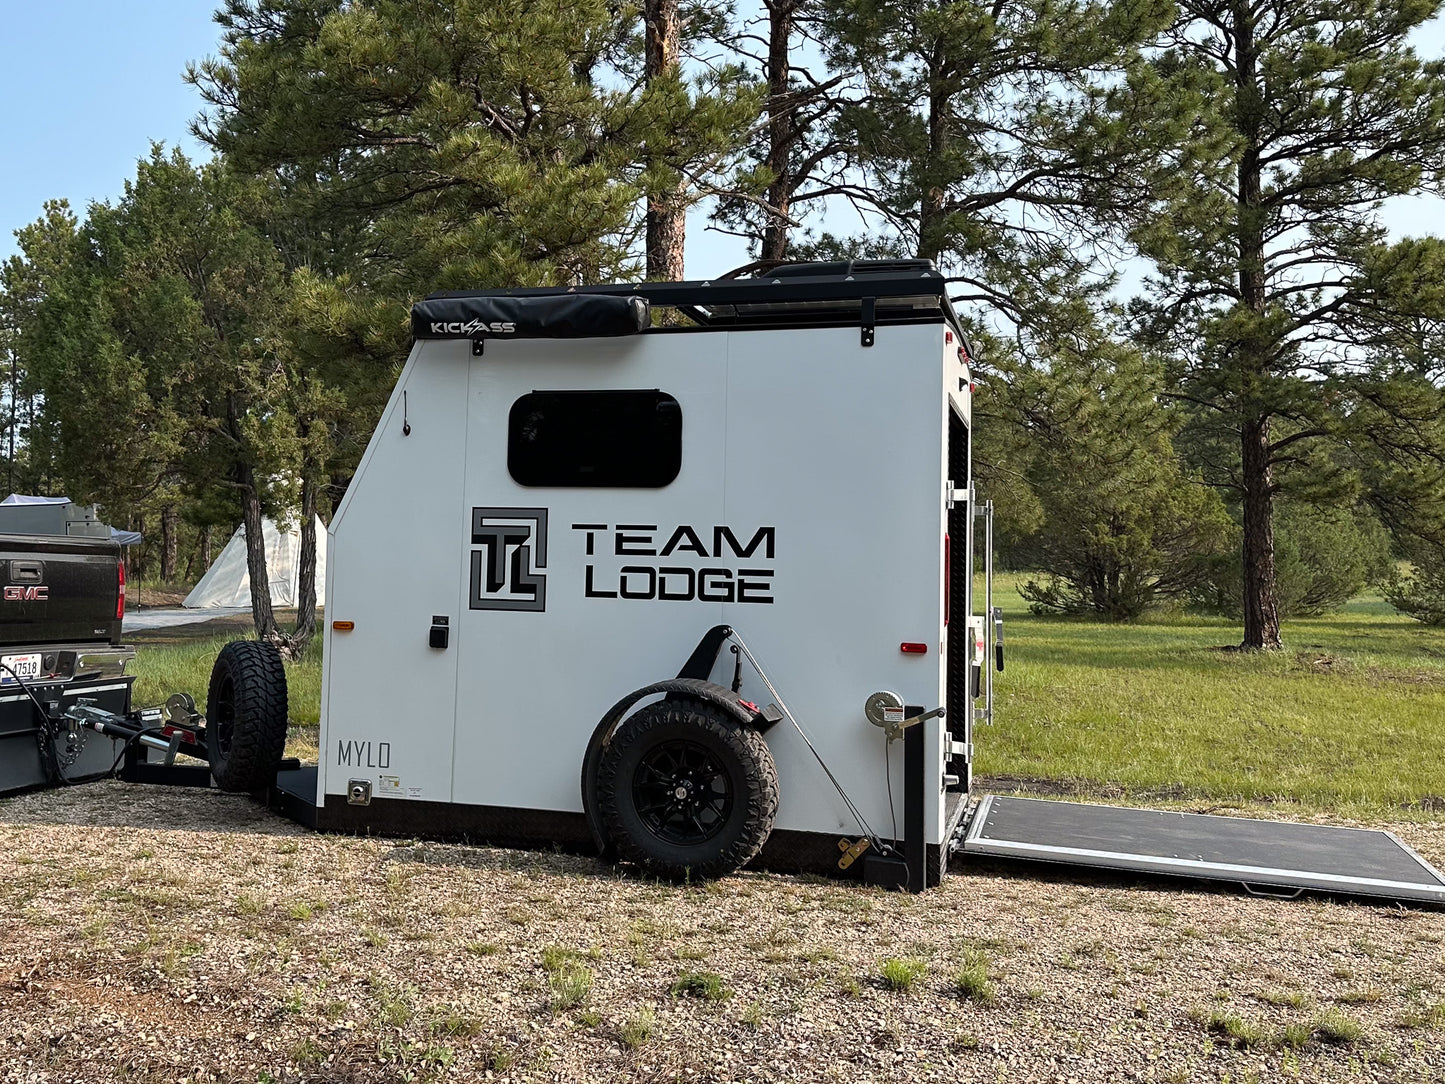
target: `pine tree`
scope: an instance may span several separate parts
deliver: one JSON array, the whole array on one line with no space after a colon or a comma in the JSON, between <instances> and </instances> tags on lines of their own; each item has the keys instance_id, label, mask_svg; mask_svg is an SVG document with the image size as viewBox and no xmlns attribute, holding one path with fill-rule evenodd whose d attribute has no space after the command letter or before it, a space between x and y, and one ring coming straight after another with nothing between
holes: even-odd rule
<instances>
[{"instance_id":1,"label":"pine tree","mask_svg":"<svg viewBox=\"0 0 1445 1084\"><path fill-rule=\"evenodd\" d=\"M1099 252L1081 237L1102 238L1146 192L1169 140L1178 138L1196 104L1189 95L1162 96L1160 83L1144 67L1141 50L1168 22L1172 8L1161 0L1027 1L992 5L966 0L825 0L820 30L834 71L856 72L862 84L861 99L843 110L856 149L855 179L842 194L898 231L907 253L943 264L961 278L965 296L998 309L1017 323L1026 323L1053 297L1073 293Z\"/></svg>"},{"instance_id":2,"label":"pine tree","mask_svg":"<svg viewBox=\"0 0 1445 1084\"><path fill-rule=\"evenodd\" d=\"M196 132L247 171L306 168L321 213L368 226L361 280L398 297L439 289L580 283L629 277L637 262L633 241L640 216L649 274L681 275L682 213L727 163L735 133L757 109L738 70L725 67L690 82L678 63L684 35L674 0L648 0L641 42L633 40L634 24L605 0L379 0L344 4L331 0L230 0L218 19L226 30L220 57L194 66L189 75L209 105ZM646 54L632 68L634 44Z\"/></svg>"},{"instance_id":3,"label":"pine tree","mask_svg":"<svg viewBox=\"0 0 1445 1084\"><path fill-rule=\"evenodd\" d=\"M26 259L39 286L20 337L31 379L41 401L41 424L31 434L57 478L77 501L100 501L121 516L154 509L162 522L187 491L202 497L220 480L235 492L246 525L254 620L260 637L280 640L272 612L261 530L262 515L278 513L291 503L284 484L295 458L294 437L271 344L274 317L282 298L281 266L273 245L252 226L249 204L263 195L216 162L197 169L182 155L156 146L115 204L93 204L86 221L66 235L63 220L53 214L23 239Z\"/></svg>"},{"instance_id":4,"label":"pine tree","mask_svg":"<svg viewBox=\"0 0 1445 1084\"><path fill-rule=\"evenodd\" d=\"M1307 467L1364 417L1371 399L1394 397L1394 361L1368 348L1371 329L1421 301L1419 278L1386 270L1410 261L1402 246L1390 246L1378 213L1382 200L1438 187L1445 158L1445 63L1420 60L1408 42L1413 31L1440 12L1438 0L1377 5L1371 0L1227 0L1186 0L1155 64L1160 77L1208 88L1196 128L1213 148L1181 175L1159 214L1133 236L1161 272L1136 308L1147 343L1171 347L1177 368L1175 394L1196 409L1211 482L1228 488L1242 505L1244 648L1281 647L1273 530L1275 500L1298 467Z\"/></svg>"},{"instance_id":5,"label":"pine tree","mask_svg":"<svg viewBox=\"0 0 1445 1084\"><path fill-rule=\"evenodd\" d=\"M767 85L766 124L755 128L746 157L728 192L721 196L713 217L727 231L748 238L761 269L783 262L788 258L790 237L803 215L843 192L844 174L851 159L852 141L838 122L851 88L846 74L817 71L799 55L805 50L817 52L817 23L823 6L816 0L765 0L763 13L726 35L727 46L758 66Z\"/></svg>"}]
</instances>

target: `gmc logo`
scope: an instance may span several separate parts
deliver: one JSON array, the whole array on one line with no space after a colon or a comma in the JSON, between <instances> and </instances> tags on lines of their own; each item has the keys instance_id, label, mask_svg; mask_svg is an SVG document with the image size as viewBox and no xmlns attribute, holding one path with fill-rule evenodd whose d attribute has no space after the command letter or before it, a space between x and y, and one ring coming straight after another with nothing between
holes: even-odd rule
<instances>
[{"instance_id":1,"label":"gmc logo","mask_svg":"<svg viewBox=\"0 0 1445 1084\"><path fill-rule=\"evenodd\" d=\"M5 601L48 601L48 586L5 586L3 596Z\"/></svg>"}]
</instances>

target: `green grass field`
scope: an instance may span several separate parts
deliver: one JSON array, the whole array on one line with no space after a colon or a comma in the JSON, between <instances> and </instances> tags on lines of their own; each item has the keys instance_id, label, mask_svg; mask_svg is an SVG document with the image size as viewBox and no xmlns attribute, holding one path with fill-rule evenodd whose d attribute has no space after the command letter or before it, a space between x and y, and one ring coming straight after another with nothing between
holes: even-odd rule
<instances>
[{"instance_id":1,"label":"green grass field","mask_svg":"<svg viewBox=\"0 0 1445 1084\"><path fill-rule=\"evenodd\" d=\"M227 622L236 629L217 636L212 629L186 626L128 637L139 649L131 671L137 675L132 701L138 706L162 703L172 692L183 691L191 693L203 709L211 670L219 650L230 640L247 637L251 628L248 620ZM292 725L288 738L288 754L314 762L316 758L321 688L321 642L319 634L303 660L286 665L288 688L289 715Z\"/></svg>"},{"instance_id":2,"label":"green grass field","mask_svg":"<svg viewBox=\"0 0 1445 1084\"><path fill-rule=\"evenodd\" d=\"M1430 811L1445 807L1445 634L1398 615L1379 599L1358 599L1340 614L1289 622L1284 629L1286 652L1250 655L1222 649L1239 641L1239 628L1227 621L1179 616L1131 627L1034 616L1016 592L1023 576L1001 577L995 601L1005 609L1008 668L998 679L997 724L978 732L979 774L1029 786L1045 780L1065 791L1153 801L1170 798L1217 801L1288 801L1340 811L1378 812L1384 808Z\"/></svg>"},{"instance_id":3,"label":"green grass field","mask_svg":"<svg viewBox=\"0 0 1445 1084\"><path fill-rule=\"evenodd\" d=\"M997 678L997 724L977 730L978 770L986 789L1040 791L1156 803L1224 804L1282 802L1363 817L1438 813L1445 808L1445 635L1398 615L1379 599L1358 599L1342 613L1285 625L1286 652L1263 655L1224 650L1239 640L1239 629L1228 621L1176 616L1128 627L1030 615L1016 588L1023 576L1001 576L995 600L1006 611L1008 666ZM155 703L181 688L203 701L211 663L228 636L188 639L185 630L140 636L136 703ZM320 695L320 640L303 662L288 664L293 754L314 759Z\"/></svg>"}]
</instances>

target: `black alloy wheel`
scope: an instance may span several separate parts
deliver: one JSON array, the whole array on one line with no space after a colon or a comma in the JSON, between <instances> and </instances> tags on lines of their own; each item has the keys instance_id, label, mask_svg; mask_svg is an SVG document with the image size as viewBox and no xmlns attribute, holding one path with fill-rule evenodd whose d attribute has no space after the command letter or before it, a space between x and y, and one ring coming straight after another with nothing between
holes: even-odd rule
<instances>
[{"instance_id":1,"label":"black alloy wheel","mask_svg":"<svg viewBox=\"0 0 1445 1084\"><path fill-rule=\"evenodd\" d=\"M725 827L733 809L734 789L724 766L707 748L695 742L680 739L659 743L643 755L634 774L632 785L634 807L648 829L665 843L694 847L712 838Z\"/></svg>"},{"instance_id":2,"label":"black alloy wheel","mask_svg":"<svg viewBox=\"0 0 1445 1084\"><path fill-rule=\"evenodd\" d=\"M779 800L777 772L764 737L718 705L688 698L658 701L641 709L620 724L603 753L597 775L597 799L607 837L616 847L619 857L657 875L680 880L721 876L737 870L758 854L771 831Z\"/></svg>"}]
</instances>

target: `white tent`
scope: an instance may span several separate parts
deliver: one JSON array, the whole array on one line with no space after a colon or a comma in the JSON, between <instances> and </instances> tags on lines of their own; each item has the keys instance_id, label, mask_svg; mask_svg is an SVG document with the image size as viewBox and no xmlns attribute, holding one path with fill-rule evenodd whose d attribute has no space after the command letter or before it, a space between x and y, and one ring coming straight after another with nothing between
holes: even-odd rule
<instances>
[{"instance_id":1,"label":"white tent","mask_svg":"<svg viewBox=\"0 0 1445 1084\"><path fill-rule=\"evenodd\" d=\"M216 607L250 607L250 582L247 561L244 524L235 533L201 580L184 600L183 605L189 608ZM296 607L299 591L299 573L301 534L299 525L293 525L284 532L270 519L265 519L262 526L271 599L275 606ZM327 539L326 527L317 516L316 523L317 545L316 590L318 602L324 599Z\"/></svg>"}]
</instances>

